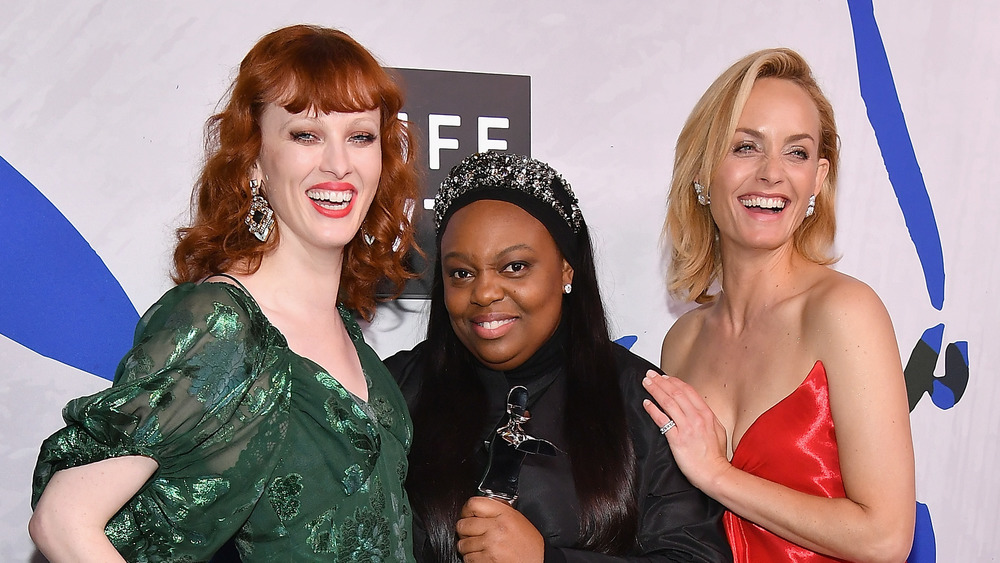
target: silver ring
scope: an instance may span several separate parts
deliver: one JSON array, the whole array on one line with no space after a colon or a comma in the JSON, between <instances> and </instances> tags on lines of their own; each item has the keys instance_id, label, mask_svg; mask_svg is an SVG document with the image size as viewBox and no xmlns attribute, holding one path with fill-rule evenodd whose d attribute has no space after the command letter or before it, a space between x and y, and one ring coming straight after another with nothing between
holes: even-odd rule
<instances>
[{"instance_id":1,"label":"silver ring","mask_svg":"<svg viewBox=\"0 0 1000 563\"><path fill-rule=\"evenodd\" d=\"M676 424L672 418L663 425L658 428L661 434L665 435L668 431L676 426Z\"/></svg>"}]
</instances>

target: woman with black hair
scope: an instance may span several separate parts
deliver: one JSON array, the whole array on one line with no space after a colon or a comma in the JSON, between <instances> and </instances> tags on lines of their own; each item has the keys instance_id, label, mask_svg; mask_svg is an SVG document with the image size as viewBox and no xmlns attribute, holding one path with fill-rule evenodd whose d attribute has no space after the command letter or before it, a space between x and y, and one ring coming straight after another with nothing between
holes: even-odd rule
<instances>
[{"instance_id":1,"label":"woman with black hair","mask_svg":"<svg viewBox=\"0 0 1000 563\"><path fill-rule=\"evenodd\" d=\"M452 170L435 198L437 255L427 339L412 350L397 354L385 361L399 383L413 415L414 437L406 486L415 512L414 543L417 561L589 561L610 559L654 561L729 561L731 557L720 523L721 507L692 487L676 466L670 451L642 409L642 376L653 366L610 341L588 231L571 187L548 165L522 156L491 152L470 156ZM513 429L550 444L553 455L513 454L524 458L520 473L509 458L514 446L497 437L510 435ZM499 481L516 486L517 500L496 500L484 484L486 471L506 472ZM504 414L508 394L513 386L524 386L528 396L524 418Z\"/></svg>"}]
</instances>

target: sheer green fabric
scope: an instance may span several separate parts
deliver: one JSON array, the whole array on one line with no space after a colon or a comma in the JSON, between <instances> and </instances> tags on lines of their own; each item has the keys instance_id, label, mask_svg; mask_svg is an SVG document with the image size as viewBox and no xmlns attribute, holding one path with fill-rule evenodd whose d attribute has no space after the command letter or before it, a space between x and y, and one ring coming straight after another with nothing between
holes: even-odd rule
<instances>
[{"instance_id":1,"label":"sheer green fabric","mask_svg":"<svg viewBox=\"0 0 1000 563\"><path fill-rule=\"evenodd\" d=\"M317 364L290 351L284 338L242 288L227 283L182 284L170 290L143 316L136 330L135 346L120 363L111 389L71 401L62 412L67 426L44 441L34 475L32 507L55 471L118 456L141 455L155 459L160 467L150 480L108 524L105 532L127 561L205 561L233 535L244 561L412 561L410 508L402 485L406 472L406 455L412 439L412 426L401 393L373 350L364 342L360 329L346 309L340 311L359 355L370 388L367 404L348 392Z\"/></svg>"}]
</instances>

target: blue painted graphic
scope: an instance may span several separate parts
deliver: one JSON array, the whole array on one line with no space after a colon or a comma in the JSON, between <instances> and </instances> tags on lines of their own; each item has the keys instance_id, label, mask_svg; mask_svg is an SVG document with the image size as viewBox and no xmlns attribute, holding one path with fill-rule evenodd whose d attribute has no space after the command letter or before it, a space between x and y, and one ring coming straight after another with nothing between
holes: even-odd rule
<instances>
[{"instance_id":1,"label":"blue painted graphic","mask_svg":"<svg viewBox=\"0 0 1000 563\"><path fill-rule=\"evenodd\" d=\"M940 311L943 305L945 276L942 246L932 206L910 138L893 79L885 49L875 17L872 0L848 0L855 41L861 92L890 180L921 263L931 304Z\"/></svg>"},{"instance_id":2,"label":"blue painted graphic","mask_svg":"<svg viewBox=\"0 0 1000 563\"><path fill-rule=\"evenodd\" d=\"M968 342L962 341L949 343L945 353L945 375L938 378L935 374L935 368L938 362L943 341L944 325L939 324L926 330L912 350L904 370L909 405L911 412L924 394L928 394L936 407L947 410L953 407L963 397L969 379Z\"/></svg>"},{"instance_id":3,"label":"blue painted graphic","mask_svg":"<svg viewBox=\"0 0 1000 563\"><path fill-rule=\"evenodd\" d=\"M4 159L0 157L0 223L3 229L3 241L0 245L0 333L42 355L107 379L112 379L118 361L131 345L133 331L139 316L121 286L89 244L63 215L25 178Z\"/></svg>"},{"instance_id":4,"label":"blue painted graphic","mask_svg":"<svg viewBox=\"0 0 1000 563\"><path fill-rule=\"evenodd\" d=\"M929 508L925 505L918 502L916 509L916 521L914 538L914 542L910 553L907 559L907 563L934 563L936 560L936 543Z\"/></svg>"},{"instance_id":5,"label":"blue painted graphic","mask_svg":"<svg viewBox=\"0 0 1000 563\"><path fill-rule=\"evenodd\" d=\"M940 311L944 303L945 275L942 245L934 213L907 128L871 0L847 0L853 28L861 93L894 191L922 267L924 279L931 305ZM912 411L924 394L928 394L936 408L951 409L962 397L969 381L968 342L962 341L948 343L945 354L945 376L937 377L935 373L943 341L944 325L940 324L926 330L912 350L904 371L910 410ZM934 563L936 548L929 507L918 502L916 508L916 524L913 543L908 559L909 563Z\"/></svg>"},{"instance_id":6,"label":"blue painted graphic","mask_svg":"<svg viewBox=\"0 0 1000 563\"><path fill-rule=\"evenodd\" d=\"M944 303L944 255L941 249L941 241L931 204L910 136L892 77L892 72L875 16L871 0L848 0L847 5L851 13L851 24L854 28L854 44L858 57L858 77L861 82L861 95L868 110L868 119L871 123L897 200L924 272L924 281L933 306L940 311Z\"/></svg>"},{"instance_id":7,"label":"blue painted graphic","mask_svg":"<svg viewBox=\"0 0 1000 563\"><path fill-rule=\"evenodd\" d=\"M632 348L637 341L638 337L635 335L628 335L617 338L614 342L629 350Z\"/></svg>"},{"instance_id":8,"label":"blue painted graphic","mask_svg":"<svg viewBox=\"0 0 1000 563\"><path fill-rule=\"evenodd\" d=\"M949 409L960 400L967 386L969 377L968 344L964 341L960 341L949 344L946 350L945 361L945 375L935 378L930 393L933 404L942 409Z\"/></svg>"}]
</instances>

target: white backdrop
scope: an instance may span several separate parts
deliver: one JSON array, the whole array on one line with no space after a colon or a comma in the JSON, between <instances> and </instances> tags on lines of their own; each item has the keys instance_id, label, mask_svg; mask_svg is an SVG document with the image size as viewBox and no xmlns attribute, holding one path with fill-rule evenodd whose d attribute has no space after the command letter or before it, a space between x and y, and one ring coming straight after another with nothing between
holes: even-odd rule
<instances>
[{"instance_id":1,"label":"white backdrop","mask_svg":"<svg viewBox=\"0 0 1000 563\"><path fill-rule=\"evenodd\" d=\"M1000 6L992 2L876 2L875 13L906 122L938 225L946 274L944 306L931 307L920 263L888 176L861 94L848 0L774 1L750 5L719 0L691 2L606 2L571 0L527 2L259 2L63 2L0 3L0 154L64 214L103 260L140 314L170 286L167 274L174 229L186 220L190 189L202 155L202 127L231 80L236 65L257 38L276 27L303 22L338 27L350 33L389 66L515 74L531 76L532 154L550 163L573 184L596 239L602 283L616 336L637 335L634 351L657 363L661 337L684 307L666 299L658 240L675 139L689 110L714 77L738 57L760 48L784 45L798 50L809 60L836 110L843 146L837 247L844 257L836 267L869 283L883 298L893 318L903 362L926 329L944 323L944 342L968 341L970 372L967 393L950 409L939 408L925 395L912 413L917 470L917 500L929 508L939 561L993 561L1000 549L997 532L1000 479L996 478L1000 355L998 313L1000 210L995 171L1000 92ZM31 472L41 440L61 425L59 411L68 399L107 387L107 381L40 355L0 335L0 561L40 560L26 534ZM383 357L418 341L422 330L422 315L387 311L366 332ZM0 293L8 269L0 262ZM419 312L423 302L406 302L405 307ZM72 292L51 299L74 300Z\"/></svg>"}]
</instances>

